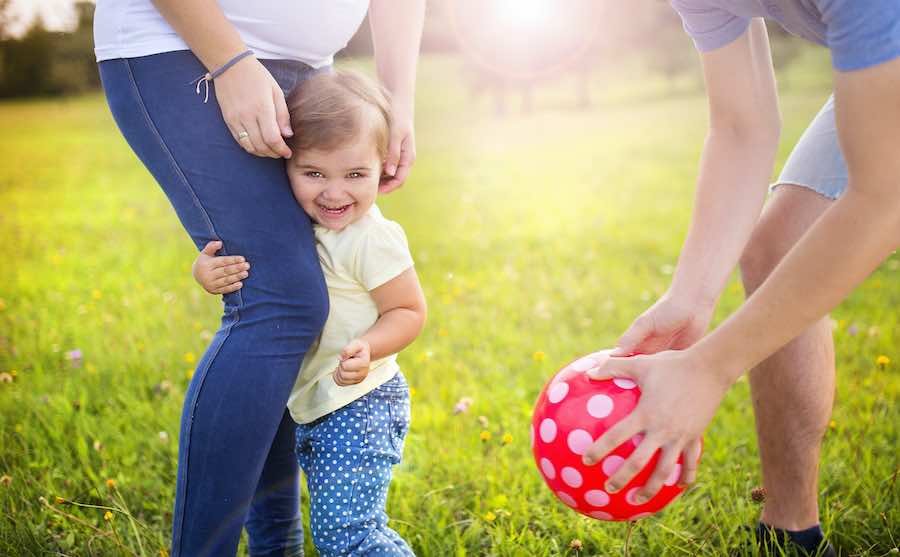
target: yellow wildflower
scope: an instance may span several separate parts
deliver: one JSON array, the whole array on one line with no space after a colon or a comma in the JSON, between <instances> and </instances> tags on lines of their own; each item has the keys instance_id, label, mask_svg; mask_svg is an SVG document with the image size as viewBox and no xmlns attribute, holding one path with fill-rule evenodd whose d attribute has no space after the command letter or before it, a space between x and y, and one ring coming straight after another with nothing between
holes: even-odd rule
<instances>
[{"instance_id":1,"label":"yellow wildflower","mask_svg":"<svg viewBox=\"0 0 900 557\"><path fill-rule=\"evenodd\" d=\"M55 499L56 504L63 504L65 503L65 499L61 498L63 497L56 496Z\"/></svg>"},{"instance_id":2,"label":"yellow wildflower","mask_svg":"<svg viewBox=\"0 0 900 557\"><path fill-rule=\"evenodd\" d=\"M480 439L482 442L486 442L490 440L492 437L491 431L483 430L480 434Z\"/></svg>"},{"instance_id":3,"label":"yellow wildflower","mask_svg":"<svg viewBox=\"0 0 900 557\"><path fill-rule=\"evenodd\" d=\"M881 368L883 369L884 368L891 363L891 361L889 357L885 355L879 355L876 360L876 364Z\"/></svg>"},{"instance_id":4,"label":"yellow wildflower","mask_svg":"<svg viewBox=\"0 0 900 557\"><path fill-rule=\"evenodd\" d=\"M449 333L446 328L441 327L438 332L438 335L441 337L446 337L450 334Z\"/></svg>"},{"instance_id":5,"label":"yellow wildflower","mask_svg":"<svg viewBox=\"0 0 900 557\"><path fill-rule=\"evenodd\" d=\"M105 521L111 521L113 517L113 513L110 511L106 511L103 517Z\"/></svg>"},{"instance_id":6,"label":"yellow wildflower","mask_svg":"<svg viewBox=\"0 0 900 557\"><path fill-rule=\"evenodd\" d=\"M502 437L502 441L503 445L507 445L512 443L513 439L513 437L510 433L506 432Z\"/></svg>"},{"instance_id":7,"label":"yellow wildflower","mask_svg":"<svg viewBox=\"0 0 900 557\"><path fill-rule=\"evenodd\" d=\"M6 307L6 302L1 297L0 300L0 311L5 310L7 306Z\"/></svg>"},{"instance_id":8,"label":"yellow wildflower","mask_svg":"<svg viewBox=\"0 0 900 557\"><path fill-rule=\"evenodd\" d=\"M546 356L546 354L542 351L535 351L532 356L534 361L537 362L541 362L545 360Z\"/></svg>"},{"instance_id":9,"label":"yellow wildflower","mask_svg":"<svg viewBox=\"0 0 900 557\"><path fill-rule=\"evenodd\" d=\"M192 364L196 362L196 357L194 353L192 352L188 352L184 354L184 361L189 364Z\"/></svg>"},{"instance_id":10,"label":"yellow wildflower","mask_svg":"<svg viewBox=\"0 0 900 557\"><path fill-rule=\"evenodd\" d=\"M94 300L100 300L102 297L102 292L97 289L93 289L91 295Z\"/></svg>"},{"instance_id":11,"label":"yellow wildflower","mask_svg":"<svg viewBox=\"0 0 900 557\"><path fill-rule=\"evenodd\" d=\"M492 522L496 519L496 515L493 512L489 511L482 517L488 522Z\"/></svg>"},{"instance_id":12,"label":"yellow wildflower","mask_svg":"<svg viewBox=\"0 0 900 557\"><path fill-rule=\"evenodd\" d=\"M11 476L7 475L2 475L4 476L0 476L0 485L7 486L11 484L12 480Z\"/></svg>"},{"instance_id":13,"label":"yellow wildflower","mask_svg":"<svg viewBox=\"0 0 900 557\"><path fill-rule=\"evenodd\" d=\"M185 375L188 380L192 379L194 373L194 369L193 368L189 368L186 372Z\"/></svg>"},{"instance_id":14,"label":"yellow wildflower","mask_svg":"<svg viewBox=\"0 0 900 557\"><path fill-rule=\"evenodd\" d=\"M409 387L409 393L410 397L414 397L416 395L417 391L415 388L416 387Z\"/></svg>"},{"instance_id":15,"label":"yellow wildflower","mask_svg":"<svg viewBox=\"0 0 900 557\"><path fill-rule=\"evenodd\" d=\"M111 478L106 480L106 486L111 489L115 487L116 487L116 480L115 480Z\"/></svg>"},{"instance_id":16,"label":"yellow wildflower","mask_svg":"<svg viewBox=\"0 0 900 557\"><path fill-rule=\"evenodd\" d=\"M829 428L833 430L834 429L836 429L836 425L837 425L835 420L831 420L829 423Z\"/></svg>"}]
</instances>

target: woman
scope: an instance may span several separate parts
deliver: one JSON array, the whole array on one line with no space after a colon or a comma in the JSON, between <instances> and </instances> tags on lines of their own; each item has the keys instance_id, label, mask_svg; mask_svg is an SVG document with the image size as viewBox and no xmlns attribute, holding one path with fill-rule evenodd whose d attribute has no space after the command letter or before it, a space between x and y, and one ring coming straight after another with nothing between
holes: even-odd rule
<instances>
[{"instance_id":1,"label":"woman","mask_svg":"<svg viewBox=\"0 0 900 557\"><path fill-rule=\"evenodd\" d=\"M224 242L222 253L241 253L254 267L241 291L225 295L222 324L199 364L188 388L182 419L171 555L184 557L234 555L245 518L252 556L302 555L303 540L298 509L297 464L292 452L294 423L284 408L301 363L327 316L327 294L317 258L310 221L293 199L282 160L292 155L283 138L291 134L285 97L299 82L331 64L334 53L346 44L369 10L379 77L392 95L393 128L381 191L388 192L402 185L414 160L413 107L415 68L424 12L424 0L353 0L243 2L239 0L99 0L95 18L96 51L108 104L125 138L165 191L185 229L198 248L215 239Z\"/></svg>"},{"instance_id":2,"label":"woman","mask_svg":"<svg viewBox=\"0 0 900 557\"><path fill-rule=\"evenodd\" d=\"M768 494L757 531L765 544L789 542L810 553L820 547L833 554L818 525L817 472L820 443L830 416L834 386L833 346L826 314L900 244L900 44L900 3L893 0L671 0L701 54L710 106L710 127L701 161L694 216L669 292L634 322L619 342L619 355L639 353L654 355L611 359L593 375L633 377L644 392L636 411L599 439L585 455L585 463L596 463L622 442L643 431L645 440L606 485L611 492L621 490L659 449L660 462L639 495L643 501L654 496L684 454L681 484L695 481L700 437L730 385L749 367L759 438L764 483ZM759 217L778 144L780 117L770 52L762 16L776 20L790 32L830 47L834 69L834 94L796 146L763 215ZM702 339L729 274L739 258L748 301L717 329Z\"/></svg>"}]
</instances>

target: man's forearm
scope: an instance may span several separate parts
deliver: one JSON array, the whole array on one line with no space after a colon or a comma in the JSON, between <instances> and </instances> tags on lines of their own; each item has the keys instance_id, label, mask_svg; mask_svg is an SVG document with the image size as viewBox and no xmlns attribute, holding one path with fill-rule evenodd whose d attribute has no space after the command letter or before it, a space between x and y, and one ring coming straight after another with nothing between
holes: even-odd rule
<instances>
[{"instance_id":1,"label":"man's forearm","mask_svg":"<svg viewBox=\"0 0 900 557\"><path fill-rule=\"evenodd\" d=\"M767 280L736 313L694 347L698 354L732 381L795 337L839 303L894 250L900 245L900 203L895 194L873 194L852 189L830 207L778 266Z\"/></svg>"},{"instance_id":2,"label":"man's forearm","mask_svg":"<svg viewBox=\"0 0 900 557\"><path fill-rule=\"evenodd\" d=\"M712 130L707 138L701 162L692 221L679 260L670 290L675 296L705 305L715 304L743 250L757 221L764 201L777 147L777 131L761 131L743 135L733 130L718 131Z\"/></svg>"},{"instance_id":3,"label":"man's forearm","mask_svg":"<svg viewBox=\"0 0 900 557\"><path fill-rule=\"evenodd\" d=\"M411 112L413 108L417 61L425 12L425 0L372 0L369 15L373 39L377 72L380 80L390 92L395 106L403 107Z\"/></svg>"}]
</instances>

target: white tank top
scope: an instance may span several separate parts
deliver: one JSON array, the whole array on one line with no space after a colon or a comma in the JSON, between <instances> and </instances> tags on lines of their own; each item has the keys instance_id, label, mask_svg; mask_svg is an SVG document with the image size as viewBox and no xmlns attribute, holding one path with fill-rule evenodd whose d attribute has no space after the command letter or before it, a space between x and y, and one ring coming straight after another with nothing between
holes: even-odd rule
<instances>
[{"instance_id":1,"label":"white tank top","mask_svg":"<svg viewBox=\"0 0 900 557\"><path fill-rule=\"evenodd\" d=\"M334 54L345 46L356 31L364 18L369 4L369 0L218 0L219 5L227 19L233 24L248 47L254 51L257 58L298 60L316 68L332 63ZM138 57L165 52L190 49L187 45L156 9L150 0L98 0L94 20L95 53L98 62L109 59Z\"/></svg>"}]
</instances>

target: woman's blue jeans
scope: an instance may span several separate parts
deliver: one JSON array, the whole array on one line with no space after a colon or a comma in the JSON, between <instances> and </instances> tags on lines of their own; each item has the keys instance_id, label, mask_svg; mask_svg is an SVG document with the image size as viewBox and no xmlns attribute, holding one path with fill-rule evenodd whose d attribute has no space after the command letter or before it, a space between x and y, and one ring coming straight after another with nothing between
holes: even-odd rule
<instances>
[{"instance_id":1,"label":"woman's blue jeans","mask_svg":"<svg viewBox=\"0 0 900 557\"><path fill-rule=\"evenodd\" d=\"M100 62L100 72L109 107L126 140L163 189L197 248L216 238L224 243L223 253L244 255L253 267L241 290L224 296L224 312L219 329L198 366L188 388L182 416L172 542L172 557L234 556L245 520L253 556L302 555L297 466L293 451L295 425L284 408L306 351L320 332L328 313L328 297L317 254L310 220L293 198L282 160L252 156L240 148L225 125L212 89L208 103L195 93L192 81L207 71L189 50ZM262 61L286 93L315 71L302 63L290 61Z\"/></svg>"}]
</instances>

